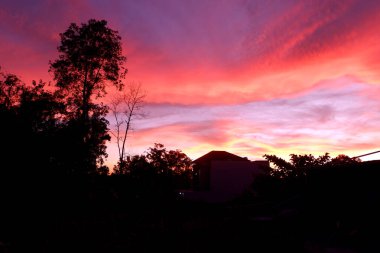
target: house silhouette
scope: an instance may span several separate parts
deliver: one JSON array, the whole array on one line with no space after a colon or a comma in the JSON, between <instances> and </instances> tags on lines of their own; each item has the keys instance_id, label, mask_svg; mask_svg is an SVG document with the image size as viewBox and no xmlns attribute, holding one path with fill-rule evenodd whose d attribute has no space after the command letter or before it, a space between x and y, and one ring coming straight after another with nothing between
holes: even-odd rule
<instances>
[{"instance_id":1,"label":"house silhouette","mask_svg":"<svg viewBox=\"0 0 380 253\"><path fill-rule=\"evenodd\" d=\"M193 189L190 191L184 191L180 192L184 198L194 200L209 202L221 202L228 201L240 196L245 191L250 190L255 178L260 175L265 173L269 166L269 161L251 161L245 157L241 157L225 151L212 151L194 160L194 174Z\"/></svg>"}]
</instances>

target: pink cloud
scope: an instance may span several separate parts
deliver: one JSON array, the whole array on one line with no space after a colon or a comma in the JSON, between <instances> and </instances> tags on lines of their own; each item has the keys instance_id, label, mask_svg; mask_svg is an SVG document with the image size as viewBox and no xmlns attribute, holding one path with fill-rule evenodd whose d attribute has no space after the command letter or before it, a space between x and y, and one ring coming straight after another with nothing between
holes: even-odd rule
<instances>
[{"instance_id":1,"label":"pink cloud","mask_svg":"<svg viewBox=\"0 0 380 253\"><path fill-rule=\"evenodd\" d=\"M152 59L151 63L146 63L149 67L149 74L134 72L139 80L144 80L145 85L155 91L149 99L153 102L164 102L194 104L200 103L211 104L237 103L290 96L312 88L321 81L347 75L352 75L369 82L378 83L377 59L373 59L373 55L378 55L379 49L375 44L379 38L376 25L378 5L353 1L339 2L323 1L315 4L301 2L288 8L276 12L276 7L266 6L269 10L262 12L259 4L258 10L239 20L240 24L239 29L245 31L240 34L235 34L222 30L208 30L205 35L207 43L193 43L194 39L182 42L180 49L171 41L158 47L141 59ZM224 41L219 37L224 32L231 36L238 35L234 41ZM273 19L262 23L263 15L273 15ZM163 66L170 66L170 74L166 73ZM205 13L201 13L198 18L206 20ZM191 51L186 49L189 42L193 46ZM170 52L169 47L176 49L174 55ZM211 42L213 37L220 38L217 42ZM204 53L208 48L210 53ZM256 22L262 26L255 26Z\"/></svg>"},{"instance_id":2,"label":"pink cloud","mask_svg":"<svg viewBox=\"0 0 380 253\"><path fill-rule=\"evenodd\" d=\"M173 149L179 147L192 158L196 158L211 150L226 150L251 159L262 159L263 154L277 154L287 159L290 153L301 154L305 153L322 154L326 152L336 155L343 153L349 155L358 155L378 149L380 113L367 108L379 108L379 100L369 100L363 91L372 86L347 78L320 83L314 91L306 92L295 97L286 98L235 105L197 105L189 106L170 104L163 104L147 105L146 111L153 116L135 121L135 129L130 138L131 152L142 152L155 142L160 142Z\"/></svg>"},{"instance_id":3,"label":"pink cloud","mask_svg":"<svg viewBox=\"0 0 380 253\"><path fill-rule=\"evenodd\" d=\"M129 70L127 81L139 81L148 92L147 101L148 117L137 121L129 144L131 153L144 151L155 142L161 142L170 148L181 148L194 158L212 149L223 149L245 156L260 158L266 153L286 155L290 153L322 152L358 154L378 149L380 116L374 108L379 108L378 98L380 94L380 35L378 31L380 27L380 4L376 1L350 0L346 1L216 1L145 1L45 1L6 1L0 11L0 51L2 68L19 75L27 82L34 79L50 80L48 61L57 58L58 34L66 29L71 22L84 22L90 18L107 19L111 28L119 31L123 39L123 47L128 58L127 66ZM114 147L110 144L111 154Z\"/></svg>"},{"instance_id":4,"label":"pink cloud","mask_svg":"<svg viewBox=\"0 0 380 253\"><path fill-rule=\"evenodd\" d=\"M63 31L70 22L83 22L92 17L99 18L106 18L113 27L121 32L125 51L128 57L129 80L141 81L147 89L151 91L148 98L150 102L160 103L164 102L190 104L231 104L291 96L312 88L321 81L347 75L352 75L370 83L379 83L378 64L379 47L377 47L379 18L377 14L380 5L370 1L328 1L308 2L303 1L245 2L218 1L217 5L211 2L181 3L174 1L163 1L159 5L143 1L138 3L115 1L105 4L89 1L71 1L64 4L59 2L41 1L31 8L28 2L8 4L0 13L4 49L5 67L12 71L21 73L29 79L50 78L46 74L48 60L56 58L57 34ZM19 40L29 50L16 50L11 48L15 40ZM20 64L16 62L22 58L28 63ZM22 47L16 41L17 49ZM192 18L186 17L192 13Z\"/></svg>"}]
</instances>

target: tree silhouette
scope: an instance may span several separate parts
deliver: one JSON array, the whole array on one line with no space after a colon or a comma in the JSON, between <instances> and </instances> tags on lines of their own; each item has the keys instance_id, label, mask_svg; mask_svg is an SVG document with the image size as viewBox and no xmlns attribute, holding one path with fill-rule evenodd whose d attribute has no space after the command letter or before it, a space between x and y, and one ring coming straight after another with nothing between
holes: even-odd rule
<instances>
[{"instance_id":1,"label":"tree silhouette","mask_svg":"<svg viewBox=\"0 0 380 253\"><path fill-rule=\"evenodd\" d=\"M29 167L39 168L39 172L35 171L34 173L52 173L56 166L59 148L58 147L62 143L57 142L57 138L64 126L62 123L60 115L63 115L65 108L63 104L57 100L54 94L45 89L45 83L41 81L37 83L38 82L33 81L32 86L25 86L20 97L20 102L17 111L17 115L23 126L25 128L22 143L25 151L23 155L24 158L28 157Z\"/></svg>"},{"instance_id":2,"label":"tree silhouette","mask_svg":"<svg viewBox=\"0 0 380 253\"><path fill-rule=\"evenodd\" d=\"M157 174L180 174L188 170L192 170L192 160L185 154L180 150L171 150L167 151L163 144L155 143L153 147L149 148L146 156L148 161L152 165L155 170Z\"/></svg>"},{"instance_id":3,"label":"tree silhouette","mask_svg":"<svg viewBox=\"0 0 380 253\"><path fill-rule=\"evenodd\" d=\"M146 157L154 172L158 175L167 179L172 188L189 188L191 185L193 173L193 163L191 159L185 154L180 150L166 150L163 144L155 143L154 146L148 149Z\"/></svg>"},{"instance_id":4,"label":"tree silhouette","mask_svg":"<svg viewBox=\"0 0 380 253\"><path fill-rule=\"evenodd\" d=\"M345 155L339 155L332 159L328 152L324 154L318 157L315 157L311 154L302 154L304 155L291 154L289 162L275 155L269 155L265 154L264 157L275 166L271 173L273 176L281 178L293 178L306 176L307 172L311 169L316 168L325 167L350 165L361 161L357 158L351 158Z\"/></svg>"},{"instance_id":5,"label":"tree silhouette","mask_svg":"<svg viewBox=\"0 0 380 253\"><path fill-rule=\"evenodd\" d=\"M143 177L150 176L154 174L154 170L153 168L147 159L145 155L134 155L136 156L129 157L127 160L127 164L126 168L128 169L127 173L128 173L135 177Z\"/></svg>"},{"instance_id":6,"label":"tree silhouette","mask_svg":"<svg viewBox=\"0 0 380 253\"><path fill-rule=\"evenodd\" d=\"M6 109L9 109L17 103L19 102L21 92L22 92L23 85L21 81L16 75L2 72L0 66L0 105Z\"/></svg>"},{"instance_id":7,"label":"tree silhouette","mask_svg":"<svg viewBox=\"0 0 380 253\"><path fill-rule=\"evenodd\" d=\"M193 164L191 159L184 153L180 150L167 150L163 144L155 143L154 147L150 147L143 155L127 156L124 162L124 166L120 166L120 164L114 166L113 171L113 175L128 175L132 179L146 183L149 182L149 187L153 189L157 184L163 186L164 184L167 189L182 188L190 188L192 183L193 173Z\"/></svg>"},{"instance_id":8,"label":"tree silhouette","mask_svg":"<svg viewBox=\"0 0 380 253\"><path fill-rule=\"evenodd\" d=\"M127 58L122 55L121 37L118 34L118 32L107 27L107 21L90 19L87 23L83 23L79 26L73 22L65 32L60 34L61 40L60 46L58 47L59 55L58 59L50 63L50 67L49 71L53 72L55 81L58 88L57 95L66 103L66 112L67 130L72 142L67 148L73 148L72 152L76 158L73 162L71 170L86 174L96 173L98 165L102 166L104 157L107 155L105 151L106 147L105 142L111 138L107 133L107 129L108 121L104 118L108 111L106 106L102 104L95 104L92 100L102 97L106 94L106 87L107 83L111 83L119 89L123 87L122 81L125 77L127 71L123 66Z\"/></svg>"},{"instance_id":9,"label":"tree silhouette","mask_svg":"<svg viewBox=\"0 0 380 253\"><path fill-rule=\"evenodd\" d=\"M44 81L34 82L28 86L21 82L17 76L10 74L0 73L0 116L6 123L0 125L0 130L3 134L2 141L7 148L3 154L2 164L9 173L17 175L50 173L55 166L58 156L58 145L57 138L63 126L60 116L64 113L64 105L58 101L53 93L46 90ZM34 170L30 168L39 168Z\"/></svg>"},{"instance_id":10,"label":"tree silhouette","mask_svg":"<svg viewBox=\"0 0 380 253\"><path fill-rule=\"evenodd\" d=\"M101 170L104 175L104 168L101 167L104 165L104 160L107 156L106 149L106 141L110 141L110 137L108 133L108 122L104 116L106 114L107 108L102 105L97 105L93 104L92 115L88 120L86 132L83 131L83 125L81 120L74 119L70 119L64 122L64 127L60 130L59 141L61 143L60 150L61 170L66 171L66 174L96 174ZM86 138L84 141L84 133Z\"/></svg>"},{"instance_id":11,"label":"tree silhouette","mask_svg":"<svg viewBox=\"0 0 380 253\"><path fill-rule=\"evenodd\" d=\"M141 84L130 83L127 88L127 90L123 90L121 94L115 95L110 104L110 109L116 121L115 126L115 133L111 132L116 139L118 149L119 159L117 166L121 168L117 169L121 171L126 169L127 163L125 159L126 155L125 150L127 137L131 128L132 121L137 117L142 115L141 111L145 96L145 93L141 89Z\"/></svg>"},{"instance_id":12,"label":"tree silhouette","mask_svg":"<svg viewBox=\"0 0 380 253\"><path fill-rule=\"evenodd\" d=\"M155 143L154 147L150 147L146 152L146 155L142 155L128 156L125 161L126 167L115 166L114 170L115 174L132 174L136 172L140 174L139 170L143 170L150 171L150 173L157 175L161 175L165 176L170 175L178 175L185 174L192 170L193 163L191 159L185 154L180 150L166 150L163 144Z\"/></svg>"},{"instance_id":13,"label":"tree silhouette","mask_svg":"<svg viewBox=\"0 0 380 253\"><path fill-rule=\"evenodd\" d=\"M20 99L23 89L23 84L18 77L12 74L2 72L0 68L0 117L2 122L0 125L0 131L2 134L2 143L4 148L2 150L2 159L1 174L8 173L12 173L22 167L18 163L22 160L17 160L17 157L20 157L23 138L25 133L23 130L24 124L18 116L18 108L20 103Z\"/></svg>"},{"instance_id":14,"label":"tree silhouette","mask_svg":"<svg viewBox=\"0 0 380 253\"><path fill-rule=\"evenodd\" d=\"M105 95L106 82L110 82L120 89L123 85L122 81L127 71L123 66L126 59L122 54L121 38L117 32L107 27L107 21L103 20L99 21L92 19L86 24L79 26L73 22L66 31L60 34L61 38L61 45L57 48L60 54L58 59L50 63L50 70L53 74L62 95L68 99L68 103L72 108L76 114L86 120L89 116L91 109L91 98L95 95L97 98Z\"/></svg>"}]
</instances>

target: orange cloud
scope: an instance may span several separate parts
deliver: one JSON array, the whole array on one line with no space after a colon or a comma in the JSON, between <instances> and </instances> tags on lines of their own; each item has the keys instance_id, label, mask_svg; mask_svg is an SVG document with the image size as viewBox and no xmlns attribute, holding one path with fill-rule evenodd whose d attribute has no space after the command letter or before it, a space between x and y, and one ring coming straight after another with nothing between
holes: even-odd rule
<instances>
[{"instance_id":1,"label":"orange cloud","mask_svg":"<svg viewBox=\"0 0 380 253\"><path fill-rule=\"evenodd\" d=\"M212 149L222 149L253 158L260 158L267 152L286 156L290 153L343 153L356 155L378 149L380 116L375 108L380 108L378 101L380 94L380 33L380 5L378 1L349 0L345 1L217 1L162 1L155 3L148 1L111 1L103 2L87 0L65 2L39 1L35 3L14 1L5 3L0 11L0 45L1 65L5 70L19 75L28 83L33 79L51 80L51 76L47 73L48 61L56 59L59 40L58 34L66 29L71 22L84 22L90 18L107 19L112 28L121 32L129 71L126 81L139 81L148 92L147 103L148 118L135 121L135 130L129 138L129 153L141 153L156 142L161 142L171 149L180 148L194 158ZM109 144L110 161L116 156L115 147L113 143Z\"/></svg>"}]
</instances>

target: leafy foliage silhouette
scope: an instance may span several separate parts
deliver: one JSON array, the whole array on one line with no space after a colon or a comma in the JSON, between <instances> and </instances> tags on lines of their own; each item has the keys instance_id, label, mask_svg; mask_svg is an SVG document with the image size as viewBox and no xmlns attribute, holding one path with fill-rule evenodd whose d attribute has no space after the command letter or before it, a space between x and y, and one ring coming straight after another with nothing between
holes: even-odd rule
<instances>
[{"instance_id":1,"label":"leafy foliage silhouette","mask_svg":"<svg viewBox=\"0 0 380 253\"><path fill-rule=\"evenodd\" d=\"M345 155L339 155L332 159L328 152L324 154L318 157L316 157L311 154L305 154L299 155L295 154L291 154L289 162L275 155L263 155L267 160L274 165L271 175L280 178L290 178L303 177L307 174L309 170L316 168L325 167L334 167L338 166L351 165L360 162L360 159L356 158L351 158Z\"/></svg>"},{"instance_id":2,"label":"leafy foliage silhouette","mask_svg":"<svg viewBox=\"0 0 380 253\"><path fill-rule=\"evenodd\" d=\"M164 180L173 188L189 188L191 184L193 172L193 164L190 158L180 150L166 150L163 144L155 143L154 146L149 148L144 155L140 155L130 156L125 160L114 167L114 175L128 175L136 179L147 179L152 180L153 177L160 180Z\"/></svg>"},{"instance_id":3,"label":"leafy foliage silhouette","mask_svg":"<svg viewBox=\"0 0 380 253\"><path fill-rule=\"evenodd\" d=\"M50 70L54 75L54 79L61 95L66 98L66 102L76 115L86 120L91 112L91 102L93 97L98 98L103 96L107 93L105 89L107 82L110 82L120 89L124 86L122 81L128 71L123 66L127 58L122 54L121 38L117 32L107 27L107 21L90 19L87 23L83 23L80 27L73 22L66 31L60 34L61 40L61 45L57 48L60 54L57 60L50 62Z\"/></svg>"}]
</instances>

